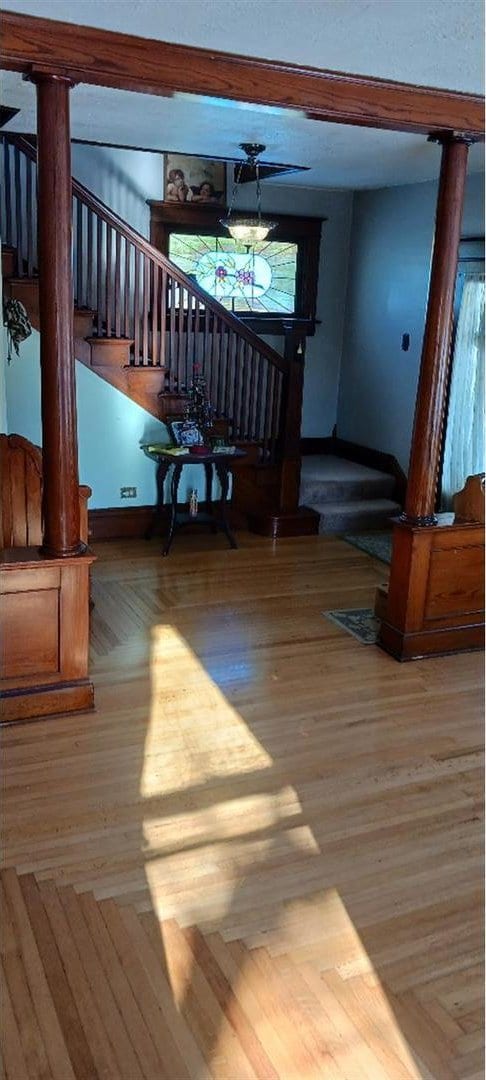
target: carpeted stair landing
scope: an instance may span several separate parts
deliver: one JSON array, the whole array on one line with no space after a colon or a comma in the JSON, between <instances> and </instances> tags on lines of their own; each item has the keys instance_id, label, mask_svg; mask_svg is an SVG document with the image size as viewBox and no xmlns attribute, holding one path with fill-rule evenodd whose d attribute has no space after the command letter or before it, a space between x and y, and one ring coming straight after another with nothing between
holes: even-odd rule
<instances>
[{"instance_id":1,"label":"carpeted stair landing","mask_svg":"<svg viewBox=\"0 0 486 1080\"><path fill-rule=\"evenodd\" d=\"M398 514L402 508L393 498L395 478L389 474L346 460L329 455L313 455L302 458L300 504L313 508L320 516L319 533L342 533L364 529L378 529L388 527L390 518Z\"/></svg>"}]
</instances>

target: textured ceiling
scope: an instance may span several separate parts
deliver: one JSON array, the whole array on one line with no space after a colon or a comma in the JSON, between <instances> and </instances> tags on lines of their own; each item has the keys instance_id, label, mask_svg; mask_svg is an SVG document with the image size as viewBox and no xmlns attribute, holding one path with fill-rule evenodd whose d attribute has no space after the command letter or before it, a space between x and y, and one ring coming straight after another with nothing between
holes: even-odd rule
<instances>
[{"instance_id":1,"label":"textured ceiling","mask_svg":"<svg viewBox=\"0 0 486 1080\"><path fill-rule=\"evenodd\" d=\"M239 156L239 142L263 142L267 148L262 160L308 166L310 171L285 175L271 183L303 187L358 189L409 183L436 178L439 172L440 148L422 136L313 121L298 112L181 95L165 98L85 85L79 85L71 93L71 130L75 138L153 149L226 157ZM2 102L22 109L5 129L35 132L35 88L17 73L5 72L2 81ZM478 144L470 150L470 171L479 171L483 168L484 148Z\"/></svg>"},{"instance_id":2,"label":"textured ceiling","mask_svg":"<svg viewBox=\"0 0 486 1080\"><path fill-rule=\"evenodd\" d=\"M480 90L483 71L483 13L481 0L239 0L235 4L217 0L76 0L3 0L3 8L169 40L326 67L463 90ZM377 187L429 180L438 176L440 150L421 136L312 121L296 111L183 95L165 98L79 84L72 92L72 135L76 138L163 150L228 157L237 155L240 141L261 141L267 146L265 160L309 166L309 171L281 177L276 183L294 186L353 188ZM22 109L8 128L35 132L35 92L17 73L6 72L2 80L2 103ZM470 150L470 172L483 170L484 147L477 145Z\"/></svg>"},{"instance_id":3,"label":"textured ceiling","mask_svg":"<svg viewBox=\"0 0 486 1080\"><path fill-rule=\"evenodd\" d=\"M2 8L159 39L327 68L464 91L482 92L484 24L483 0L234 0L84 0L3 0Z\"/></svg>"}]
</instances>

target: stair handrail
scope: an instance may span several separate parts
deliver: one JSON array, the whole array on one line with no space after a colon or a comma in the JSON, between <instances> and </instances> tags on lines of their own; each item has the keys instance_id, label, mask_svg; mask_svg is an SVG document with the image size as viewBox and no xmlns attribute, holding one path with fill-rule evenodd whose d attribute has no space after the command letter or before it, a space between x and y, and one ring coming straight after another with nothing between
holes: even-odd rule
<instances>
[{"instance_id":1,"label":"stair handrail","mask_svg":"<svg viewBox=\"0 0 486 1080\"><path fill-rule=\"evenodd\" d=\"M255 349L285 376L289 371L289 362L255 333L248 328L244 322L221 305L159 251L141 234L120 217L87 188L73 177L72 182L73 194L85 205L104 221L106 225L118 232L161 269L197 299L217 317ZM1 137L16 147L34 162L38 162L36 147L24 136L3 132Z\"/></svg>"}]
</instances>

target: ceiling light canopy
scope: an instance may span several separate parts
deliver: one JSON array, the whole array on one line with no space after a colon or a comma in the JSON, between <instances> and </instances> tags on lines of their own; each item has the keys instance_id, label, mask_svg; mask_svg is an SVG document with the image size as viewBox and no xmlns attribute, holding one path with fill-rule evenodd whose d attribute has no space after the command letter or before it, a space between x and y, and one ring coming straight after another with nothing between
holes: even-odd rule
<instances>
[{"instance_id":1,"label":"ceiling light canopy","mask_svg":"<svg viewBox=\"0 0 486 1080\"><path fill-rule=\"evenodd\" d=\"M276 227L276 223L262 218L261 211L261 188L258 156L265 150L265 146L261 144L245 143L239 145L246 155L246 160L241 162L234 184L227 218L221 220L220 222L234 239L250 245L256 242L265 240L269 233ZM257 200L257 216L244 216L232 213L236 199L242 172L244 166L249 166L254 170Z\"/></svg>"}]
</instances>

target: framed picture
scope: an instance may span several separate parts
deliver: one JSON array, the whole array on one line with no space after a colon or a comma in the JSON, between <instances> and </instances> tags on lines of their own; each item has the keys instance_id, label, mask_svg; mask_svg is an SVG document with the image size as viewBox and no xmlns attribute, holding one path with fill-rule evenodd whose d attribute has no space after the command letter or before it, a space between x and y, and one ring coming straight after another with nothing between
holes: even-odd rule
<instances>
[{"instance_id":1,"label":"framed picture","mask_svg":"<svg viewBox=\"0 0 486 1080\"><path fill-rule=\"evenodd\" d=\"M172 203L193 203L198 206L210 206L219 205L224 207L226 202L226 166L224 162L170 153L165 153L164 158L164 173L163 200Z\"/></svg>"},{"instance_id":2,"label":"framed picture","mask_svg":"<svg viewBox=\"0 0 486 1080\"><path fill-rule=\"evenodd\" d=\"M189 447L203 444L203 436L197 425L194 421L185 419L168 421L169 429L174 442L178 446Z\"/></svg>"}]
</instances>

